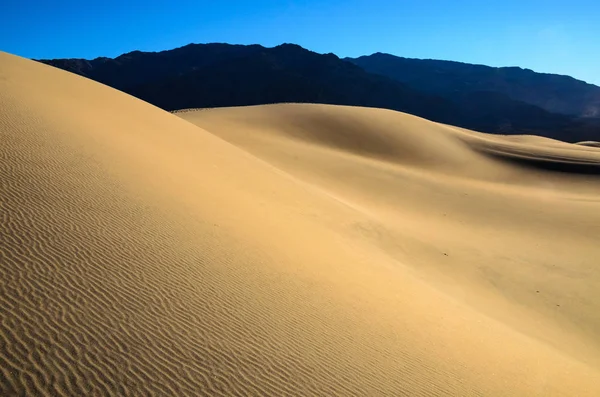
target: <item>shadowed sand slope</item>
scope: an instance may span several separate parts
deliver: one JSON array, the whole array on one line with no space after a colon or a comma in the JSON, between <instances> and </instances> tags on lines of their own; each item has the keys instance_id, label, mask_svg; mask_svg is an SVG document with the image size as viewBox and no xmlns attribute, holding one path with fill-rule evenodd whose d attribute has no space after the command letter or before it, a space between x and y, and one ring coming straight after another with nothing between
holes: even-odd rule
<instances>
[{"instance_id":1,"label":"shadowed sand slope","mask_svg":"<svg viewBox=\"0 0 600 397\"><path fill-rule=\"evenodd\" d=\"M600 142L592 141L582 141L584 142L579 142L576 144L583 146L591 147L600 148Z\"/></svg>"},{"instance_id":2,"label":"shadowed sand slope","mask_svg":"<svg viewBox=\"0 0 600 397\"><path fill-rule=\"evenodd\" d=\"M534 143L479 142L485 137L397 113L370 109L293 105L181 113L196 125L98 83L0 52L0 395L122 395L293 396L566 395L595 396L600 393L598 366L598 238L600 186L593 175L553 171L489 154L488 146L521 144L536 152ZM565 156L593 163L598 155L568 147Z\"/></svg>"}]
</instances>

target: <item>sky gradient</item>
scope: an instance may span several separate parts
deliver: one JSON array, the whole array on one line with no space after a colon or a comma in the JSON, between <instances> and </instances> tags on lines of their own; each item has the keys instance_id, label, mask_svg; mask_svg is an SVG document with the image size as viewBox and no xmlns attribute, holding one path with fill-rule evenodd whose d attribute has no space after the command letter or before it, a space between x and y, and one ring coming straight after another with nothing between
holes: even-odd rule
<instances>
[{"instance_id":1,"label":"sky gradient","mask_svg":"<svg viewBox=\"0 0 600 397\"><path fill-rule=\"evenodd\" d=\"M66 0L36 1L2 0L0 7L0 50L31 58L94 58L100 56L113 57L132 50L155 51L169 49L192 43L222 42L238 44L260 44L271 47L286 42L295 43L319 53L333 52L341 57L367 55L378 51L406 57L442 59L498 66L520 66L542 72L565 74L600 86L600 2L587 0L506 0L502 1L442 0L336 0L172 1L144 0L88 2Z\"/></svg>"}]
</instances>

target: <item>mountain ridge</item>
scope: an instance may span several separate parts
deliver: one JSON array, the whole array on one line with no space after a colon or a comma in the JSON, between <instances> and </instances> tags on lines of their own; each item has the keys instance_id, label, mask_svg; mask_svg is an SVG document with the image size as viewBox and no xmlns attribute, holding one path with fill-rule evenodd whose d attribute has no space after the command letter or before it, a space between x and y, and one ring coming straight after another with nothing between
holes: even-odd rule
<instances>
[{"instance_id":1,"label":"mountain ridge","mask_svg":"<svg viewBox=\"0 0 600 397\"><path fill-rule=\"evenodd\" d=\"M583 117L600 117L600 87L567 75L536 72L530 69L517 66L498 67L445 60L408 58L380 52L371 55L344 59L360 66L369 72L384 75L427 92L446 95L454 91L471 91L471 87L507 94L511 99L520 100L541 107L550 112Z\"/></svg>"},{"instance_id":2,"label":"mountain ridge","mask_svg":"<svg viewBox=\"0 0 600 397\"><path fill-rule=\"evenodd\" d=\"M142 99L166 110L189 108L241 106L285 102L316 103L384 108L409 113L435 121L490 133L539 135L570 142L600 140L600 123L576 116L554 113L525 101L512 98L505 93L482 90L462 90L450 95L442 90L437 92L372 70L347 59L342 59L332 53L320 54L307 50L296 44L286 43L271 48L258 45L235 45L220 43L191 44L170 50L155 52L132 51L114 58L39 60L45 63L93 79Z\"/></svg>"}]
</instances>

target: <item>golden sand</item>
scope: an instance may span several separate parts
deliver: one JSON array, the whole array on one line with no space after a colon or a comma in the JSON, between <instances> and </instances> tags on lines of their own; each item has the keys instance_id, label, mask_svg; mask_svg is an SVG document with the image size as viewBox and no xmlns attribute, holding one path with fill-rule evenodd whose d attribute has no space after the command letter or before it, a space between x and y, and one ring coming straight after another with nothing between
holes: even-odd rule
<instances>
[{"instance_id":1,"label":"golden sand","mask_svg":"<svg viewBox=\"0 0 600 397\"><path fill-rule=\"evenodd\" d=\"M531 137L488 136L387 110L317 105L280 105L168 113L101 84L28 60L0 52L0 395L79 396L83 395L332 396L599 396L600 384L600 149Z\"/></svg>"}]
</instances>

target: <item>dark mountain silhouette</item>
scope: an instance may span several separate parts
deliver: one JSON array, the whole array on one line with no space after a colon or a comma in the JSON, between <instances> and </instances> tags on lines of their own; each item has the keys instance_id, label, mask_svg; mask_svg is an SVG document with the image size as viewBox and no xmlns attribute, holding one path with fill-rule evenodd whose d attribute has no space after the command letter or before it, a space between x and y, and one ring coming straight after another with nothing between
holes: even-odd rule
<instances>
[{"instance_id":1,"label":"dark mountain silhouette","mask_svg":"<svg viewBox=\"0 0 600 397\"><path fill-rule=\"evenodd\" d=\"M459 110L449 101L429 94L422 94L388 78L367 73L360 67L341 60L333 54L320 55L293 44L286 44L271 48L222 44L192 45L156 53L133 52L114 58L98 58L90 61L81 59L42 60L40 61L79 74L134 95L166 110L173 110L185 108L237 106L284 102L308 102L390 108L446 122L456 122L460 119L455 116Z\"/></svg>"},{"instance_id":2,"label":"dark mountain silhouette","mask_svg":"<svg viewBox=\"0 0 600 397\"><path fill-rule=\"evenodd\" d=\"M318 54L292 44L285 44L270 49L257 45L248 46L221 44L192 44L177 49L159 52L131 52L115 58L41 60L43 62L84 76L121 90L167 110L191 108L234 106L287 102L306 102L386 108L406 112L432 120L487 132L511 134L535 134L568 141L598 140L599 129L588 121L580 121L571 116L551 113L539 107L512 99L506 94L476 90L460 92L450 95L425 92L383 75L368 72L351 62L343 60L332 54Z\"/></svg>"},{"instance_id":3,"label":"dark mountain silhouette","mask_svg":"<svg viewBox=\"0 0 600 397\"><path fill-rule=\"evenodd\" d=\"M479 91L488 91L503 94L512 99L535 105L550 112L583 117L600 117L600 87L566 76L553 74L537 73L531 70L517 67L503 67L499 68L449 61L404 58L382 53L377 53L372 55L346 59L369 72L386 76L408 85L418 90L448 97L452 97L458 94Z\"/></svg>"},{"instance_id":4,"label":"dark mountain silhouette","mask_svg":"<svg viewBox=\"0 0 600 397\"><path fill-rule=\"evenodd\" d=\"M456 115L458 110L451 102L436 96L422 94L403 85L384 77L370 74L350 63L342 61L333 54L316 54L295 45L286 44L271 49L263 48L251 54L219 60L188 73L130 87L129 92L158 106L168 110L192 107L211 107L234 106L289 102L304 102L379 107L395 109L446 122L458 121Z\"/></svg>"},{"instance_id":5,"label":"dark mountain silhouette","mask_svg":"<svg viewBox=\"0 0 600 397\"><path fill-rule=\"evenodd\" d=\"M192 44L171 50L158 52L147 52L135 51L121 55L113 59L104 57L92 60L78 59L66 59L44 60L40 61L51 65L92 79L121 90L126 90L136 85L158 81L170 77L178 77L210 65L214 65L224 60L231 60L260 51L264 47L257 45L250 46L222 44L210 44L198 45Z\"/></svg>"}]
</instances>

